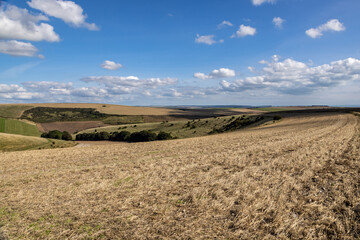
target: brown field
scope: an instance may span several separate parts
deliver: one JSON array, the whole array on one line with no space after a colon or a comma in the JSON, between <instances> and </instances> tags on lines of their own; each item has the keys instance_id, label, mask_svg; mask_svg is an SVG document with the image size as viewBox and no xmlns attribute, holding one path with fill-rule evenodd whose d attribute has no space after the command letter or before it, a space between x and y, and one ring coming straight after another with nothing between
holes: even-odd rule
<instances>
[{"instance_id":1,"label":"brown field","mask_svg":"<svg viewBox=\"0 0 360 240\"><path fill-rule=\"evenodd\" d=\"M75 148L6 153L0 153L0 233L12 239L359 239L360 235L360 150L360 119L352 114L319 113L286 118L275 124L224 134L190 139L134 144L123 143L107 145L83 145Z\"/></svg>"},{"instance_id":2,"label":"brown field","mask_svg":"<svg viewBox=\"0 0 360 240\"><path fill-rule=\"evenodd\" d=\"M42 123L38 123L37 125L39 130L43 132L48 132L52 130L66 131L72 134L72 133L88 129L93 128L108 126L108 125L100 121L81 121L79 122L60 122Z\"/></svg>"}]
</instances>

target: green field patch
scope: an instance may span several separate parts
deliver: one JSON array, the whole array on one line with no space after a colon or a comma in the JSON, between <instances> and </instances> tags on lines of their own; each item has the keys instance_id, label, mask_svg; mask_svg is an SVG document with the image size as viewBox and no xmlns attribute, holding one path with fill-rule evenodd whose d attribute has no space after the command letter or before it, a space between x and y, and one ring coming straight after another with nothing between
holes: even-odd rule
<instances>
[{"instance_id":1,"label":"green field patch","mask_svg":"<svg viewBox=\"0 0 360 240\"><path fill-rule=\"evenodd\" d=\"M0 118L0 133L19 134L19 135L30 136L40 136L40 133L37 128L36 125L27 123L23 121L19 120L9 119Z\"/></svg>"}]
</instances>

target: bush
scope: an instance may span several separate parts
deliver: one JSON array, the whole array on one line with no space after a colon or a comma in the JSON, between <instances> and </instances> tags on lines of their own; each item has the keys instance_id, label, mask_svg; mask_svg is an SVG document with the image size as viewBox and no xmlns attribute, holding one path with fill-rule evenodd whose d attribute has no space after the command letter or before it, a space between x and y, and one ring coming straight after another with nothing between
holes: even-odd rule
<instances>
[{"instance_id":1,"label":"bush","mask_svg":"<svg viewBox=\"0 0 360 240\"><path fill-rule=\"evenodd\" d=\"M46 132L42 134L41 135L42 138L48 138L62 140L70 141L73 140L72 137L72 135L66 131L62 132L58 130L53 130L46 133Z\"/></svg>"},{"instance_id":2,"label":"bush","mask_svg":"<svg viewBox=\"0 0 360 240\"><path fill-rule=\"evenodd\" d=\"M167 133L162 131L160 132L159 132L156 138L156 140L166 140L173 139L172 135L170 134L172 133Z\"/></svg>"},{"instance_id":3,"label":"bush","mask_svg":"<svg viewBox=\"0 0 360 240\"><path fill-rule=\"evenodd\" d=\"M132 133L129 138L129 141L132 142L142 142L155 141L157 137L156 133L150 132L152 131L142 130L144 131L136 132Z\"/></svg>"},{"instance_id":4,"label":"bush","mask_svg":"<svg viewBox=\"0 0 360 240\"><path fill-rule=\"evenodd\" d=\"M283 118L279 115L275 115L273 118L274 121L280 120Z\"/></svg>"},{"instance_id":5,"label":"bush","mask_svg":"<svg viewBox=\"0 0 360 240\"><path fill-rule=\"evenodd\" d=\"M62 139L62 134L64 134L60 131L56 130L51 130L53 131L49 131L48 136L48 138L57 139Z\"/></svg>"},{"instance_id":6,"label":"bush","mask_svg":"<svg viewBox=\"0 0 360 240\"><path fill-rule=\"evenodd\" d=\"M62 134L62 140L68 141L72 141L73 139L71 134L66 131L65 130Z\"/></svg>"},{"instance_id":7,"label":"bush","mask_svg":"<svg viewBox=\"0 0 360 240\"><path fill-rule=\"evenodd\" d=\"M113 141L127 141L129 137L131 134L130 132L126 131L122 131L120 132L116 132L111 135L110 140Z\"/></svg>"}]
</instances>

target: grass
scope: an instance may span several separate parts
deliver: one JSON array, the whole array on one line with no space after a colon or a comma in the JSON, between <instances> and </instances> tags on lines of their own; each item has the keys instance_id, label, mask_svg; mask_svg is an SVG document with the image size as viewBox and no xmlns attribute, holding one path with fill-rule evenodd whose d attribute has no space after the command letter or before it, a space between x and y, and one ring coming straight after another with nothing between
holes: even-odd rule
<instances>
[{"instance_id":1,"label":"grass","mask_svg":"<svg viewBox=\"0 0 360 240\"><path fill-rule=\"evenodd\" d=\"M22 105L6 105L0 104L0 117L7 118L14 118L12 119L18 118L22 115L23 111L27 110L31 108L32 108L32 106Z\"/></svg>"},{"instance_id":2,"label":"grass","mask_svg":"<svg viewBox=\"0 0 360 240\"><path fill-rule=\"evenodd\" d=\"M103 131L111 133L112 132L129 131L130 133L134 132L138 132L144 130L149 130L158 133L162 131L169 133L171 133L173 137L180 138L186 138L203 136L207 135L215 129L220 129L236 119L236 118L245 115L238 115L240 116L235 116L217 117L187 121L179 121L167 122L165 121L158 123L128 124L126 125L116 126L102 127L93 129L89 129L79 133L90 133L95 131L99 132ZM268 118L262 122L268 121L272 118Z\"/></svg>"},{"instance_id":3,"label":"grass","mask_svg":"<svg viewBox=\"0 0 360 240\"><path fill-rule=\"evenodd\" d=\"M75 146L75 142L69 142L57 140L53 140L36 137L8 134L0 133L0 152L22 151L27 150L42 149L57 148L61 148Z\"/></svg>"},{"instance_id":4,"label":"grass","mask_svg":"<svg viewBox=\"0 0 360 240\"><path fill-rule=\"evenodd\" d=\"M0 118L0 133L19 134L19 135L32 136L40 136L40 133L37 128L36 125L19 120L9 119Z\"/></svg>"},{"instance_id":5,"label":"grass","mask_svg":"<svg viewBox=\"0 0 360 240\"><path fill-rule=\"evenodd\" d=\"M126 124L143 123L144 121L144 120L142 116L130 115L128 116L111 116L104 119L103 121L105 124L116 125Z\"/></svg>"},{"instance_id":6,"label":"grass","mask_svg":"<svg viewBox=\"0 0 360 240\"><path fill-rule=\"evenodd\" d=\"M228 133L197 138L145 143L125 143L64 149L23 152L0 153L0 210L1 231L10 239L216 239L359 239L360 199L360 165L360 118L350 114L322 114L288 117L274 124Z\"/></svg>"}]
</instances>

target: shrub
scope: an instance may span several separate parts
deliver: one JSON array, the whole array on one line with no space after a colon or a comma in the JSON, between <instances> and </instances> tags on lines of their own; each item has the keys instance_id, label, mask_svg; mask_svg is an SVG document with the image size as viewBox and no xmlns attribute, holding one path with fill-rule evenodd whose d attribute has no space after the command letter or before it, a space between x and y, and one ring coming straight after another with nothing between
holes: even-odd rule
<instances>
[{"instance_id":1,"label":"shrub","mask_svg":"<svg viewBox=\"0 0 360 240\"><path fill-rule=\"evenodd\" d=\"M279 115L275 115L273 118L274 121L280 120L283 118Z\"/></svg>"},{"instance_id":2,"label":"shrub","mask_svg":"<svg viewBox=\"0 0 360 240\"><path fill-rule=\"evenodd\" d=\"M64 134L60 131L56 130L51 130L53 131L49 131L48 136L48 138L57 139L62 139L62 134Z\"/></svg>"},{"instance_id":3,"label":"shrub","mask_svg":"<svg viewBox=\"0 0 360 240\"><path fill-rule=\"evenodd\" d=\"M159 132L156 138L156 140L166 140L173 139L172 135L170 134L172 133L169 133L161 131L162 132Z\"/></svg>"},{"instance_id":4,"label":"shrub","mask_svg":"<svg viewBox=\"0 0 360 240\"><path fill-rule=\"evenodd\" d=\"M110 138L110 134L107 132L102 131L102 132L99 133L99 140L109 140Z\"/></svg>"},{"instance_id":5,"label":"shrub","mask_svg":"<svg viewBox=\"0 0 360 240\"><path fill-rule=\"evenodd\" d=\"M63 140L69 141L73 140L72 137L72 135L66 131L62 132L58 130L53 130L46 133L46 132L42 134L41 135L42 138L47 138Z\"/></svg>"},{"instance_id":6,"label":"shrub","mask_svg":"<svg viewBox=\"0 0 360 240\"><path fill-rule=\"evenodd\" d=\"M116 132L111 135L110 140L113 141L127 141L129 137L131 134L130 132L126 131L122 131L120 132Z\"/></svg>"},{"instance_id":7,"label":"shrub","mask_svg":"<svg viewBox=\"0 0 360 240\"><path fill-rule=\"evenodd\" d=\"M66 131L65 130L62 134L62 140L68 141L72 141L73 139L71 134Z\"/></svg>"},{"instance_id":8,"label":"shrub","mask_svg":"<svg viewBox=\"0 0 360 240\"><path fill-rule=\"evenodd\" d=\"M129 138L128 140L131 142L140 142L155 141L157 137L156 133L150 132L152 131L142 130L144 131L136 132L132 133Z\"/></svg>"}]
</instances>

